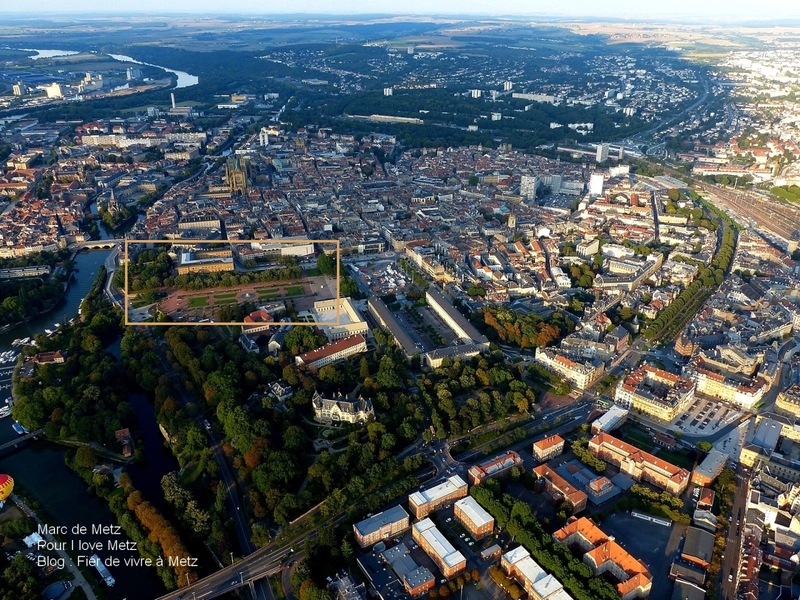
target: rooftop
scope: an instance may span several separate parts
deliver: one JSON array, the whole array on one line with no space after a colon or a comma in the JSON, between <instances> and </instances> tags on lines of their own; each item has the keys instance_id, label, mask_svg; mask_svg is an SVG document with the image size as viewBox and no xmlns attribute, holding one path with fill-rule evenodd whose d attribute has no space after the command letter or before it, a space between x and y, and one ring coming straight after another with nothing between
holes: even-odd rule
<instances>
[{"instance_id":1,"label":"rooftop","mask_svg":"<svg viewBox=\"0 0 800 600\"><path fill-rule=\"evenodd\" d=\"M465 497L465 498L458 500L455 504L465 515L474 526L478 528L494 522L494 518L484 509L480 506L476 500L470 496Z\"/></svg>"},{"instance_id":2,"label":"rooftop","mask_svg":"<svg viewBox=\"0 0 800 600\"><path fill-rule=\"evenodd\" d=\"M360 535L366 536L373 532L390 523L394 523L403 519L408 519L409 515L402 507L398 505L370 517L353 525Z\"/></svg>"}]
</instances>

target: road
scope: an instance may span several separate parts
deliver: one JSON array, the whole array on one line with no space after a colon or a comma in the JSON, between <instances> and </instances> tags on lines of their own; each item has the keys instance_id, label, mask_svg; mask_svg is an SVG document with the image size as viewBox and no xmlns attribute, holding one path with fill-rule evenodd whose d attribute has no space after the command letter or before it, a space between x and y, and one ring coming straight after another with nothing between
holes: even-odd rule
<instances>
[{"instance_id":1,"label":"road","mask_svg":"<svg viewBox=\"0 0 800 600\"><path fill-rule=\"evenodd\" d=\"M732 511L728 516L730 522L726 539L726 545L720 573L721 582L720 587L723 600L734 600L736 596L736 588L738 581L739 560L742 547L742 538L741 528L743 524L746 511L747 498L749 493L749 474L740 472L737 475L737 484ZM732 573L732 580L727 580Z\"/></svg>"},{"instance_id":2,"label":"road","mask_svg":"<svg viewBox=\"0 0 800 600\"><path fill-rule=\"evenodd\" d=\"M199 416L195 418L199 426L207 431L210 442L209 446L220 469L220 475L227 492L229 508L240 549L244 556L250 555L256 550L251 541L251 532L246 513L242 506L235 480L231 474L220 442L216 439L212 430L204 428L201 417ZM260 580L253 583L256 594L256 600L272 600L271 590L264 580ZM192 401L181 384L175 386L177 398L185 406ZM172 373L171 367L164 356L162 346L157 344L158 354L162 364L162 368L165 373ZM216 578L218 574L214 574L211 578ZM202 598L199 594L196 598ZM255 578L251 575L249 579Z\"/></svg>"}]
</instances>

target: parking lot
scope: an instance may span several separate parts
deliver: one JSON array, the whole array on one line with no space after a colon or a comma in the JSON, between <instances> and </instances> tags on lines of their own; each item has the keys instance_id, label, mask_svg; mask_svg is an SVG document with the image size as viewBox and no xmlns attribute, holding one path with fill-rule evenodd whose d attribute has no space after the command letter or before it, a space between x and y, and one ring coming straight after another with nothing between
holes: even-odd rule
<instances>
[{"instance_id":1,"label":"parking lot","mask_svg":"<svg viewBox=\"0 0 800 600\"><path fill-rule=\"evenodd\" d=\"M634 557L642 561L649 569L653 578L652 590L649 596L651 600L667 600L672 596L672 582L669 578L670 566L683 540L687 527L676 523L669 527L639 519L626 512L620 512L610 516L600 523L600 528L609 536L613 536L618 543Z\"/></svg>"},{"instance_id":2,"label":"parking lot","mask_svg":"<svg viewBox=\"0 0 800 600\"><path fill-rule=\"evenodd\" d=\"M670 425L688 435L699 435L715 433L720 428L740 418L743 414L739 409L716 400L698 398L691 407Z\"/></svg>"}]
</instances>

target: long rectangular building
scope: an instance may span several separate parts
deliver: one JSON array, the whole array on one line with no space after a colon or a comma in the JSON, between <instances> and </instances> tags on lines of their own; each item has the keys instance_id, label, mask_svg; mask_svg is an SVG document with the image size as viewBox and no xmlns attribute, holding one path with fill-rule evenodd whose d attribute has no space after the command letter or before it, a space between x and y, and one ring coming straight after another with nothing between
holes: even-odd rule
<instances>
[{"instance_id":1,"label":"long rectangular building","mask_svg":"<svg viewBox=\"0 0 800 600\"><path fill-rule=\"evenodd\" d=\"M324 366L363 352L367 351L366 340L363 335L359 334L347 338L341 339L311 351L305 353L295 357L296 364L300 366L305 365L320 368Z\"/></svg>"},{"instance_id":2,"label":"long rectangular building","mask_svg":"<svg viewBox=\"0 0 800 600\"><path fill-rule=\"evenodd\" d=\"M410 519L408 514L402 507L398 505L375 515L353 525L354 535L356 540L362 548L369 546L383 540L393 537L409 528L410 524Z\"/></svg>"},{"instance_id":3,"label":"long rectangular building","mask_svg":"<svg viewBox=\"0 0 800 600\"><path fill-rule=\"evenodd\" d=\"M373 296L368 299L367 303L370 313L375 319L377 323L389 331L396 343L403 351L405 355L409 359L416 354L419 354L419 350L403 327L394 315L380 298Z\"/></svg>"},{"instance_id":4,"label":"long rectangular building","mask_svg":"<svg viewBox=\"0 0 800 600\"><path fill-rule=\"evenodd\" d=\"M436 564L445 578L452 578L466 569L466 560L462 553L456 550L441 532L435 526L428 517L412 525L412 537Z\"/></svg>"},{"instance_id":5,"label":"long rectangular building","mask_svg":"<svg viewBox=\"0 0 800 600\"><path fill-rule=\"evenodd\" d=\"M490 478L501 476L513 467L522 465L523 461L519 454L514 451L510 450L503 454L469 468L468 475L471 485L478 485L483 481Z\"/></svg>"},{"instance_id":6,"label":"long rectangular building","mask_svg":"<svg viewBox=\"0 0 800 600\"><path fill-rule=\"evenodd\" d=\"M473 344L480 347L489 348L489 342L488 338L477 330L453 305L435 286L430 286L426 292L426 298L430 306L455 333L465 344Z\"/></svg>"},{"instance_id":7,"label":"long rectangular building","mask_svg":"<svg viewBox=\"0 0 800 600\"><path fill-rule=\"evenodd\" d=\"M416 518L421 519L449 502L465 497L468 489L467 483L458 475L454 475L442 483L434 487L427 490L415 492L409 495L409 507Z\"/></svg>"},{"instance_id":8,"label":"long rectangular building","mask_svg":"<svg viewBox=\"0 0 800 600\"><path fill-rule=\"evenodd\" d=\"M689 472L610 435L605 433L600 433L591 439L588 445L589 450L597 457L614 465L638 481L645 481L651 483L676 495L682 493L688 485L690 478Z\"/></svg>"},{"instance_id":9,"label":"long rectangular building","mask_svg":"<svg viewBox=\"0 0 800 600\"><path fill-rule=\"evenodd\" d=\"M520 546L503 554L501 561L501 567L509 577L512 577L522 585L530 600L572 600L572 597L564 589L562 585L553 575L547 574L541 566L531 557L529 553L524 547Z\"/></svg>"}]
</instances>

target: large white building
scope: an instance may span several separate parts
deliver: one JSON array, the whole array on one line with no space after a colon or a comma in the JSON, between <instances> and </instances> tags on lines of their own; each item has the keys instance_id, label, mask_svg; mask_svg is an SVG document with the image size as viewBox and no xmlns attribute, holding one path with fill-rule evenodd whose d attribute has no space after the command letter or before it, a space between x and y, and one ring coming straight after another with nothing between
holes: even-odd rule
<instances>
[{"instance_id":1,"label":"large white building","mask_svg":"<svg viewBox=\"0 0 800 600\"><path fill-rule=\"evenodd\" d=\"M353 304L350 298L339 298L338 304L336 299L319 301L314 303L312 314L319 327L331 342L356 335L366 335L369 329L367 323Z\"/></svg>"}]
</instances>

